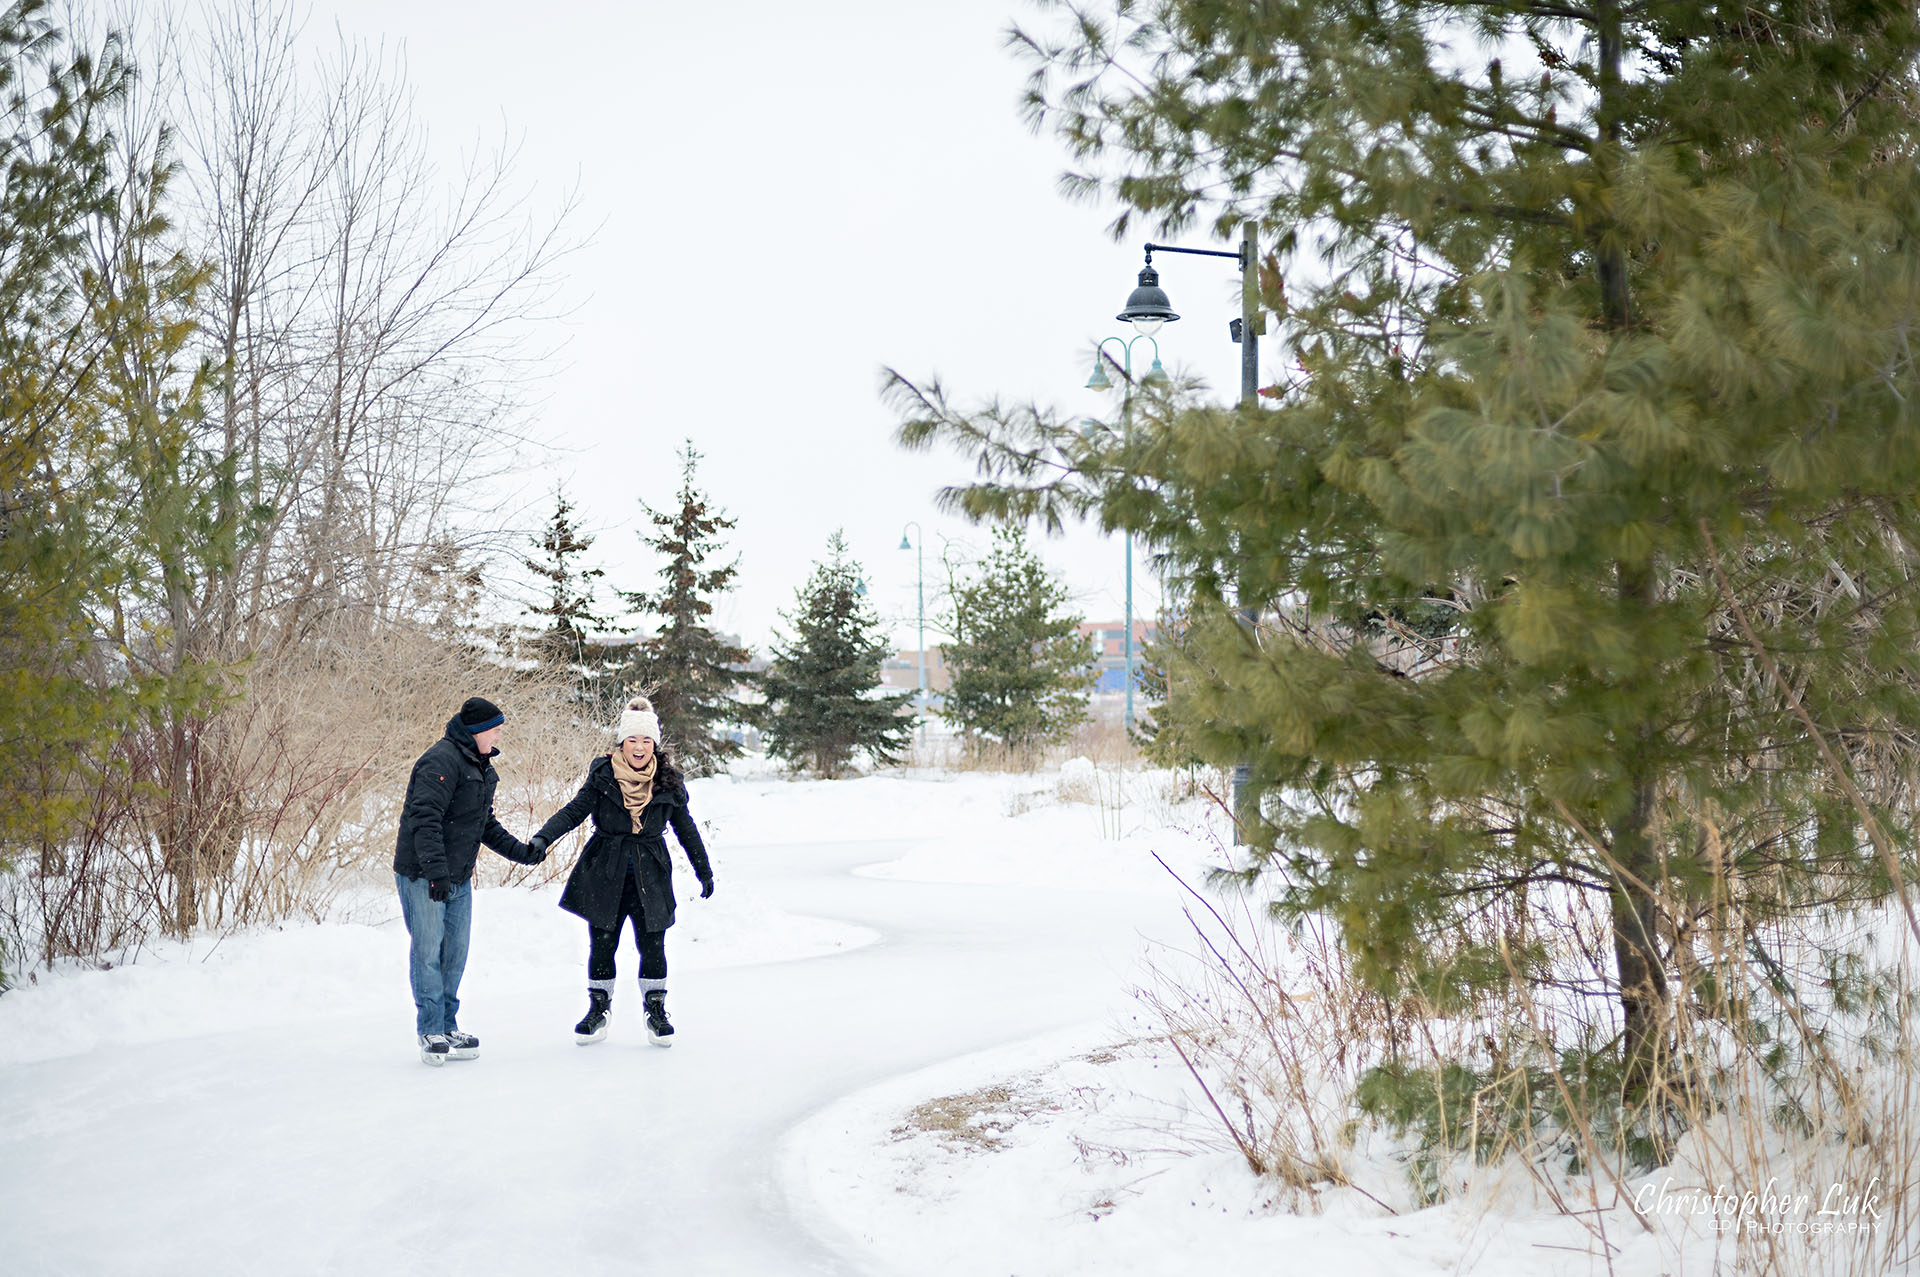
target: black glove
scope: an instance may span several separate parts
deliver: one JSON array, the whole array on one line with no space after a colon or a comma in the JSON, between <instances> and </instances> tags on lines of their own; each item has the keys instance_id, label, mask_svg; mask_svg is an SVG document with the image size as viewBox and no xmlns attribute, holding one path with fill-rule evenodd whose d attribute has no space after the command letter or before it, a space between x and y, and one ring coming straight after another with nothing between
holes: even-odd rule
<instances>
[{"instance_id":1,"label":"black glove","mask_svg":"<svg viewBox=\"0 0 1920 1277\"><path fill-rule=\"evenodd\" d=\"M448 898L452 884L450 878L443 877L429 880L429 893L430 899L436 902L445 902Z\"/></svg>"},{"instance_id":2,"label":"black glove","mask_svg":"<svg viewBox=\"0 0 1920 1277\"><path fill-rule=\"evenodd\" d=\"M713 894L715 884L712 876L708 876L700 880L702 889L701 894L702 899L710 898Z\"/></svg>"},{"instance_id":3,"label":"black glove","mask_svg":"<svg viewBox=\"0 0 1920 1277\"><path fill-rule=\"evenodd\" d=\"M535 834L529 842L529 847L534 855L542 861L545 857L549 842L543 835Z\"/></svg>"}]
</instances>

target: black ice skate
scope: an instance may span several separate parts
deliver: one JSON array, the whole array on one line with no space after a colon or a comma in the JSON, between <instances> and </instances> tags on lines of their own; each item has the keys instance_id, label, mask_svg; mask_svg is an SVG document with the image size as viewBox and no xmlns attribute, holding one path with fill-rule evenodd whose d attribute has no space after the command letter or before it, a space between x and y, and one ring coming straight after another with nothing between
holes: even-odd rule
<instances>
[{"instance_id":1,"label":"black ice skate","mask_svg":"<svg viewBox=\"0 0 1920 1277\"><path fill-rule=\"evenodd\" d=\"M449 1058L457 1060L478 1059L480 1043L476 1036L457 1030L451 1030L446 1036L449 1046Z\"/></svg>"},{"instance_id":2,"label":"black ice skate","mask_svg":"<svg viewBox=\"0 0 1920 1277\"><path fill-rule=\"evenodd\" d=\"M650 989L643 995L646 1017L646 1029L649 1041L654 1045L662 1047L671 1047L674 1029L667 1016L665 1005L666 990L662 989Z\"/></svg>"},{"instance_id":3,"label":"black ice skate","mask_svg":"<svg viewBox=\"0 0 1920 1277\"><path fill-rule=\"evenodd\" d=\"M585 1016L574 1028L576 1042L582 1046L601 1041L606 1035L611 1013L611 997L607 990L599 988L589 988L590 1006Z\"/></svg>"},{"instance_id":4,"label":"black ice skate","mask_svg":"<svg viewBox=\"0 0 1920 1277\"><path fill-rule=\"evenodd\" d=\"M445 1035L433 1034L419 1036L420 1055L423 1063L436 1067L443 1066L449 1057L450 1049L449 1039Z\"/></svg>"}]
</instances>

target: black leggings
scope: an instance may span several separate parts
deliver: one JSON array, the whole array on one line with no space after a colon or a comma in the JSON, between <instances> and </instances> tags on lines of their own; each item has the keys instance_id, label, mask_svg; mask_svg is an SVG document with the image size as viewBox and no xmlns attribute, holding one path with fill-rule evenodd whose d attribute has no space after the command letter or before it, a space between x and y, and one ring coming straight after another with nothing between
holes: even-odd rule
<instances>
[{"instance_id":1,"label":"black leggings","mask_svg":"<svg viewBox=\"0 0 1920 1277\"><path fill-rule=\"evenodd\" d=\"M665 947L665 931L647 931L640 916L635 915L619 920L623 923L630 921L641 960L640 979L665 979L668 970ZM616 976L616 956L621 930L620 924L608 929L590 927L589 978L593 980L613 980Z\"/></svg>"},{"instance_id":2,"label":"black leggings","mask_svg":"<svg viewBox=\"0 0 1920 1277\"><path fill-rule=\"evenodd\" d=\"M611 928L603 929L590 926L589 980L612 980L616 978L616 956L622 924L630 922L641 959L640 978L644 980L665 979L668 970L665 949L665 932L646 930L638 888L630 871L623 886L620 916Z\"/></svg>"}]
</instances>

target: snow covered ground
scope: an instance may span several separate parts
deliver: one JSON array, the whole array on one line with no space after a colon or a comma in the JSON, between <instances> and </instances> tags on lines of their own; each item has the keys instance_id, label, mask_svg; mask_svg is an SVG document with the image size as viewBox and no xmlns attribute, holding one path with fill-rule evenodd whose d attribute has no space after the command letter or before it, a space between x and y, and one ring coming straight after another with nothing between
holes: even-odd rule
<instances>
[{"instance_id":1,"label":"snow covered ground","mask_svg":"<svg viewBox=\"0 0 1920 1277\"><path fill-rule=\"evenodd\" d=\"M63 969L0 998L0 1273L385 1273L430 1268L467 1274L561 1273L1046 1275L1151 1273L1584 1274L1610 1271L1582 1227L1498 1176L1433 1210L1345 1189L1285 1201L1231 1152L1179 1060L1154 1042L1132 993L1156 944L1184 940L1183 893L1152 853L1192 880L1222 856L1205 801L1177 798L1169 779L1074 765L1050 776L904 772L829 783L749 776L695 782L693 804L713 850L720 891L707 903L687 889L669 946L677 1046L664 1052L644 1043L631 983L620 989L610 1040L582 1050L568 1034L584 1005L584 929L553 906L557 888L479 892L461 1022L484 1039L483 1059L431 1071L414 1054L402 930L390 892L377 885L345 898L328 923L150 949L111 971ZM1649 1234L1614 1232L1611 1272L1676 1272ZM1397 1179L1386 1151L1374 1187Z\"/></svg>"},{"instance_id":2,"label":"snow covered ground","mask_svg":"<svg viewBox=\"0 0 1920 1277\"><path fill-rule=\"evenodd\" d=\"M802 1218L782 1171L782 1141L810 1115L894 1076L1118 1013L1143 934L1168 920L1168 889L1138 890L1144 842L1102 842L1098 806L1057 802L1055 778L922 774L820 784L770 779L696 782L693 808L708 830L721 888L710 903L687 891L669 947L678 1044L669 1052L645 1045L630 985L618 995L610 1041L582 1050L568 1033L584 1004L584 932L544 891L480 891L461 1022L485 1041L481 1060L426 1070L413 1049L403 933L386 890L350 895L329 923L150 949L111 971L60 969L0 998L0 1260L5 1273L397 1272L430 1265L469 1273L624 1272L658 1258L683 1273L860 1272L869 1259L819 1240L829 1221ZM892 861L923 862L931 845L961 864L941 884L857 871ZM1069 864L1093 877L1073 887L1034 885Z\"/></svg>"},{"instance_id":3,"label":"snow covered ground","mask_svg":"<svg viewBox=\"0 0 1920 1277\"><path fill-rule=\"evenodd\" d=\"M1254 1175L1229 1147L1177 1056L1088 1025L889 1080L840 1102L798 1127L782 1145L788 1181L811 1203L822 1236L856 1242L873 1257L873 1272L949 1277L1294 1273L1410 1277L1468 1273L1491 1277L1608 1273L1599 1248L1576 1221L1541 1210L1525 1182L1492 1183L1438 1207L1420 1210L1398 1193L1384 1199L1398 1214L1358 1191L1326 1188L1309 1203ZM1614 1273L1678 1273L1653 1238L1614 1235ZM1375 1187L1402 1179L1395 1165L1370 1166Z\"/></svg>"}]
</instances>

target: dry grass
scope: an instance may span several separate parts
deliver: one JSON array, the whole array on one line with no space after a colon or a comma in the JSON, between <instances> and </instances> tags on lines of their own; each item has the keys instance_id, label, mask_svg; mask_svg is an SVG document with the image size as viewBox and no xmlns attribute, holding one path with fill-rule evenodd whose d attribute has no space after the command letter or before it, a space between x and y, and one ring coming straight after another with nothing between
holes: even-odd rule
<instances>
[{"instance_id":1,"label":"dry grass","mask_svg":"<svg viewBox=\"0 0 1920 1277\"><path fill-rule=\"evenodd\" d=\"M1820 982L1834 951L1873 948L1872 918L1825 918L1792 935L1777 924L1764 936L1772 961L1759 971L1738 927L1692 950L1713 994L1676 1000L1673 1040L1683 1048L1664 1064L1652 1093L1627 1101L1581 1061L1603 1057L1614 1033L1612 1001L1555 994L1519 980L1447 1015L1413 997L1389 1003L1361 987L1334 933L1319 923L1282 930L1245 896L1223 902L1194 891L1192 946L1166 953L1138 995L1193 1079L1209 1122L1183 1134L1197 1146L1236 1152L1295 1209L1311 1208L1326 1187L1347 1185L1393 1211L1473 1192L1522 1174L1539 1203L1587 1229L1597 1272L1610 1272L1624 1235L1649 1236L1671 1272L1710 1249L1716 1270L1793 1277L1896 1272L1915 1260L1920 1131L1911 979L1898 960L1883 970L1877 1007L1850 1005ZM1662 1213L1645 1177L1651 1156L1686 1194L1800 1192L1813 1199L1790 1218L1755 1217L1714 1235L1701 1217ZM1557 925L1551 945L1571 966L1589 962L1606 922L1572 895L1560 903L1535 901L1531 926ZM1389 1064L1411 1081L1399 1098L1406 1125L1363 1117L1354 1098L1368 1072ZM1878 1212L1867 1229L1825 1233L1816 1211L1854 1196ZM1490 913L1481 924L1497 930L1518 920Z\"/></svg>"},{"instance_id":2,"label":"dry grass","mask_svg":"<svg viewBox=\"0 0 1920 1277\"><path fill-rule=\"evenodd\" d=\"M1296 1205L1311 1204L1322 1186L1356 1185L1350 1163L1352 1124L1349 1100L1363 1073L1393 1052L1396 1032L1377 1000L1358 995L1348 959L1326 927L1311 927L1291 936L1257 918L1247 897L1219 907L1196 890L1187 913L1194 941L1189 949L1169 951L1136 994L1178 1058L1196 1080L1214 1120L1197 1140L1205 1148L1238 1153L1254 1174L1274 1179ZM1193 1128L1161 1135L1195 1139Z\"/></svg>"},{"instance_id":3,"label":"dry grass","mask_svg":"<svg viewBox=\"0 0 1920 1277\"><path fill-rule=\"evenodd\" d=\"M904 1122L892 1130L896 1140L922 1134L934 1136L950 1147L966 1147L976 1151L987 1151L1001 1146L1013 1122L1006 1114L1014 1099L1014 1092L1006 1085L995 1085L966 1093L935 1098L921 1103L909 1111Z\"/></svg>"},{"instance_id":4,"label":"dry grass","mask_svg":"<svg viewBox=\"0 0 1920 1277\"><path fill-rule=\"evenodd\" d=\"M909 1110L901 1124L893 1128L890 1135L897 1141L926 1136L938 1140L948 1151L966 1154L992 1152L1006 1146L1010 1134L1019 1124L1062 1109L1048 1094L1039 1076L1025 1075L970 1091L928 1099ZM1080 1058L1096 1063L1110 1062L1119 1057L1110 1051L1096 1051Z\"/></svg>"},{"instance_id":5,"label":"dry grass","mask_svg":"<svg viewBox=\"0 0 1920 1277\"><path fill-rule=\"evenodd\" d=\"M1013 748L990 741L970 741L963 737L929 734L924 742L917 736L904 758L905 766L968 772L1030 773L1058 765L1072 758L1084 757L1104 765L1138 767L1141 757L1118 718L1100 715L1081 724L1065 739L1040 748Z\"/></svg>"},{"instance_id":6,"label":"dry grass","mask_svg":"<svg viewBox=\"0 0 1920 1277\"><path fill-rule=\"evenodd\" d=\"M287 918L322 919L342 889L388 878L402 799L411 767L468 695L486 695L508 712L496 812L522 838L573 793L604 731L577 721L564 683L537 673L506 669L480 651L398 627L381 634L310 635L300 647L246 667L227 708L186 732L142 725L120 743L132 766L105 774L91 800L89 816L66 840L0 883L0 932L9 953L29 966L68 956L91 960L127 953L157 933L228 932ZM481 882L549 881L567 869L577 838L533 870L483 855Z\"/></svg>"}]
</instances>

